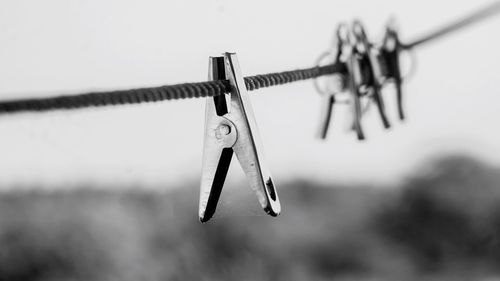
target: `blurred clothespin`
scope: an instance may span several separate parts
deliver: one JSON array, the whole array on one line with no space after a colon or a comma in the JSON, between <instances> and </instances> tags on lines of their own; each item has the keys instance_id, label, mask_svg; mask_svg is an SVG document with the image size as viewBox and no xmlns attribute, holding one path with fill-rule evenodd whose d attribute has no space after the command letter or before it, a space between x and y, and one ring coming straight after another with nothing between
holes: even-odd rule
<instances>
[{"instance_id":1,"label":"blurred clothespin","mask_svg":"<svg viewBox=\"0 0 500 281\"><path fill-rule=\"evenodd\" d=\"M335 103L338 102L338 95L346 90L348 77L342 73L337 73L328 78L326 86L320 86L318 78L314 80L315 88L322 97L322 105L320 115L320 121L318 129L318 137L322 139L326 139ZM324 59L333 59L333 63L346 63L346 48L349 44L348 29L345 24L340 24L337 29L334 40L334 44L332 45L331 49L323 53L318 59L317 63L318 67Z\"/></svg>"},{"instance_id":2,"label":"blurred clothespin","mask_svg":"<svg viewBox=\"0 0 500 281\"><path fill-rule=\"evenodd\" d=\"M352 125L352 129L356 132L358 140L365 140L365 136L361 122L363 114L363 109L362 100L363 95L362 90L363 81L364 81L362 70L358 60L355 56L355 47L351 42L350 45L349 56L347 60L348 79L350 96L350 103L352 107L352 118L353 116Z\"/></svg>"},{"instance_id":3,"label":"blurred clothespin","mask_svg":"<svg viewBox=\"0 0 500 281\"><path fill-rule=\"evenodd\" d=\"M357 68L359 68L359 73L361 80L358 86L363 96L369 96L372 98L376 105L383 124L384 128L390 128L390 124L387 117L384 100L381 91L382 87L381 82L382 76L380 62L378 58L377 50L371 44L368 40L364 27L360 21L354 21L352 27L354 49L353 58L355 58L354 63Z\"/></svg>"},{"instance_id":4,"label":"blurred clothespin","mask_svg":"<svg viewBox=\"0 0 500 281\"><path fill-rule=\"evenodd\" d=\"M402 85L403 79L401 74L400 55L401 52L404 48L400 41L395 23L392 19L387 26L385 35L380 50L380 55L379 60L382 67L382 77L387 81L393 82L395 87L398 112L400 120L405 120L405 115L403 101Z\"/></svg>"},{"instance_id":5,"label":"blurred clothespin","mask_svg":"<svg viewBox=\"0 0 500 281\"><path fill-rule=\"evenodd\" d=\"M279 199L273 181L263 158L263 153L257 126L250 101L239 65L236 54L232 53L226 53L221 57L214 57L210 58L209 80L229 80L232 89L229 96L225 94L207 98L206 111L205 136L201 185L200 189L199 216L201 222L207 221L214 215L234 151L242 167L252 188L256 193L259 202L263 209L271 216L277 216L281 210Z\"/></svg>"}]
</instances>

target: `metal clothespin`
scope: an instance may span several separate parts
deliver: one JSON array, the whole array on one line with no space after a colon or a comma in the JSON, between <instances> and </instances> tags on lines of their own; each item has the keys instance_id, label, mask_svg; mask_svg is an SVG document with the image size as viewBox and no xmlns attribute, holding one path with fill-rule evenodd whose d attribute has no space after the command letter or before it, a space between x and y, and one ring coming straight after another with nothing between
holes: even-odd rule
<instances>
[{"instance_id":1,"label":"metal clothespin","mask_svg":"<svg viewBox=\"0 0 500 281\"><path fill-rule=\"evenodd\" d=\"M232 53L226 53L221 57L211 57L209 64L209 80L228 80L231 87L230 98L227 94L207 98L206 111L205 134L202 175L200 191L199 216L201 222L206 222L213 216L222 190L227 172L234 152L240 163L252 188L256 193L259 202L265 212L272 216L277 216L281 210L280 202L273 181L263 158L263 153L257 126L250 101L239 65L236 54Z\"/></svg>"},{"instance_id":2,"label":"metal clothespin","mask_svg":"<svg viewBox=\"0 0 500 281\"><path fill-rule=\"evenodd\" d=\"M380 60L382 67L382 75L386 81L393 81L396 91L396 97L397 101L398 113L400 120L405 120L405 114L403 104L402 81L403 79L401 74L400 61L399 56L403 48L398 35L394 22L391 21L387 26L386 31L380 51Z\"/></svg>"},{"instance_id":3,"label":"metal clothespin","mask_svg":"<svg viewBox=\"0 0 500 281\"><path fill-rule=\"evenodd\" d=\"M326 139L333 111L333 108L338 99L338 95L346 90L347 76L342 73L332 75L330 82L334 82L332 87L324 89L320 86L317 79L314 80L316 89L322 97L322 107L320 113L320 121L318 131L318 137L322 139ZM346 46L349 45L348 32L348 27L344 24L340 24L337 29L335 36L334 43L331 49L322 54L317 61L318 67L324 59L333 57L334 61L333 63L345 63L345 57Z\"/></svg>"},{"instance_id":4,"label":"metal clothespin","mask_svg":"<svg viewBox=\"0 0 500 281\"><path fill-rule=\"evenodd\" d=\"M356 58L356 65L360 68L359 71L362 79L361 84L363 94L371 96L377 106L383 125L386 129L391 127L390 126L385 109L385 105L381 90L382 88L381 81L382 75L379 63L377 51L372 46L369 42L364 27L360 21L354 21L353 24L352 29L355 47L353 57Z\"/></svg>"},{"instance_id":5,"label":"metal clothespin","mask_svg":"<svg viewBox=\"0 0 500 281\"><path fill-rule=\"evenodd\" d=\"M361 99L363 98L362 87L364 79L361 67L358 58L356 58L355 49L356 47L351 43L349 43L350 49L348 58L346 63L348 72L348 79L350 95L350 103L352 107L353 116L353 120L352 129L356 132L358 140L365 140L365 136L361 122L363 113L362 103Z\"/></svg>"}]
</instances>

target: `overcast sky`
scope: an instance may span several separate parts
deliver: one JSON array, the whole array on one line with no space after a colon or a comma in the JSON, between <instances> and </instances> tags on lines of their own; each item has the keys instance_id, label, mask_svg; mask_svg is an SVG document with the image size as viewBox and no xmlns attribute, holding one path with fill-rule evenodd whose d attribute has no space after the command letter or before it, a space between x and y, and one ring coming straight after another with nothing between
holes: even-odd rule
<instances>
[{"instance_id":1,"label":"overcast sky","mask_svg":"<svg viewBox=\"0 0 500 281\"><path fill-rule=\"evenodd\" d=\"M97 89L115 89L207 80L208 56L228 51L237 52L244 75L251 75L312 66L319 54L329 46L336 24L344 20L361 19L374 39L378 38L387 19L392 15L398 19L403 38L410 39L484 5L490 1L398 1L394 0L322 1L255 1L204 0L153 1L51 0L40 1L11 0L0 2L0 98L42 97L60 93L74 93ZM500 16L417 50L417 72L405 86L408 121L403 124L397 122L395 113L391 115L394 125L390 131L383 131L377 115L369 114L364 122L368 140L364 143L357 142L354 134L347 132L342 110L334 117L332 130L326 143L314 138L319 115L320 99L309 81L261 90L250 95L271 171L277 184L298 178L325 181L394 183L410 173L424 160L437 155L459 151L475 155L494 163L500 163L500 135L497 122L500 118L499 62L500 58ZM27 187L64 188L82 183L120 186L136 184L169 188L187 180L197 182L200 174L205 100L199 99L149 104L44 113L28 113L0 116L0 188ZM229 181L239 181L242 175L235 160Z\"/></svg>"}]
</instances>

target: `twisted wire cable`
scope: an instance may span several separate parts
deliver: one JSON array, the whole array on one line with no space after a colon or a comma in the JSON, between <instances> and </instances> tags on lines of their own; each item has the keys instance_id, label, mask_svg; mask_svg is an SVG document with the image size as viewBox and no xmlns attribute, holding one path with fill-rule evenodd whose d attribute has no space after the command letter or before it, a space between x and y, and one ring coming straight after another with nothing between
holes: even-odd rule
<instances>
[{"instance_id":1,"label":"twisted wire cable","mask_svg":"<svg viewBox=\"0 0 500 281\"><path fill-rule=\"evenodd\" d=\"M477 10L473 11L469 14L443 26L433 31L428 33L413 41L403 45L403 47L407 49L411 49L429 42L439 39L444 36L463 29L464 28L472 25L483 20L487 19L500 13L500 1L497 0L492 2Z\"/></svg>"},{"instance_id":2,"label":"twisted wire cable","mask_svg":"<svg viewBox=\"0 0 500 281\"><path fill-rule=\"evenodd\" d=\"M228 80L220 80L204 82L188 83L155 87L103 92L95 92L73 95L69 95L45 98L25 99L0 102L0 113L11 113L25 111L45 111L63 109L73 109L89 107L110 106L129 104L135 104L149 102L157 102L167 100L207 97L215 96L230 92L231 88ZM337 73L346 73L345 65L338 63L324 66L274 73L244 77L247 90L252 91L263 88L286 84L298 81L311 79L322 76Z\"/></svg>"},{"instance_id":3,"label":"twisted wire cable","mask_svg":"<svg viewBox=\"0 0 500 281\"><path fill-rule=\"evenodd\" d=\"M73 95L66 95L54 97L13 100L0 102L0 113L10 113L24 111L45 111L63 109L72 109L90 107L132 104L178 99L206 97L215 96L230 92L230 86L227 80L178 84L156 87L100 92L95 92ZM244 78L247 90L252 91L262 88L275 86L337 73L347 73L346 66L342 63L336 63L325 66L252 76ZM500 2L498 0L473 13L409 43L400 45L404 49L411 49L463 28L500 12Z\"/></svg>"}]
</instances>

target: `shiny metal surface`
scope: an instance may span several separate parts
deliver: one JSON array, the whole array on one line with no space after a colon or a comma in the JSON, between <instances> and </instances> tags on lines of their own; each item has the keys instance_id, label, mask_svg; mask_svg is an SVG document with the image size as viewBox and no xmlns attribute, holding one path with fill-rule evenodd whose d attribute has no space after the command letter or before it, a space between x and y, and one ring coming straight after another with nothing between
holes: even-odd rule
<instances>
[{"instance_id":1,"label":"shiny metal surface","mask_svg":"<svg viewBox=\"0 0 500 281\"><path fill-rule=\"evenodd\" d=\"M223 57L210 58L210 72L209 79L213 80L222 79L228 79L232 88L229 102L226 95L207 99L205 134L202 175L200 190L199 213L200 221L207 222L214 214L230 163L234 151L251 187L255 192L262 208L271 216L277 216L281 211L281 205L271 176L264 159L262 146L251 104L240 69L236 54L227 52Z\"/></svg>"}]
</instances>

